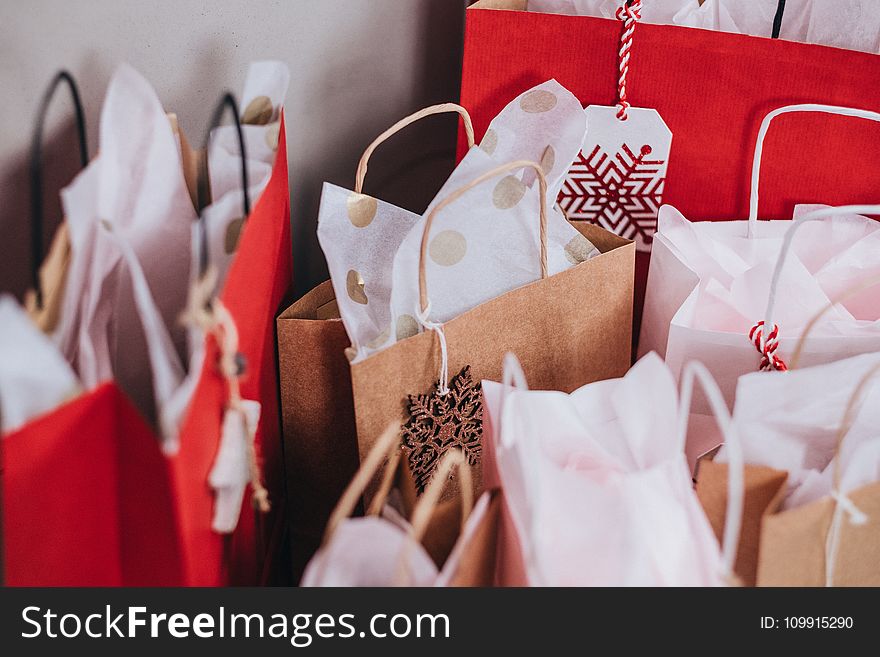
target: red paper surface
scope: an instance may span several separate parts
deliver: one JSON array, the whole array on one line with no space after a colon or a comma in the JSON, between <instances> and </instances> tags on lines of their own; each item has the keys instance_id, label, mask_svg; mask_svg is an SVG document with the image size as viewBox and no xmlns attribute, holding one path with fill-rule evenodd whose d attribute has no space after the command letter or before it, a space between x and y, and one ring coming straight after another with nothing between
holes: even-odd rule
<instances>
[{"instance_id":1,"label":"red paper surface","mask_svg":"<svg viewBox=\"0 0 880 657\"><path fill-rule=\"evenodd\" d=\"M880 56L821 46L680 27L638 24L633 41L628 80L628 97L634 107L656 108L674 135L663 201L676 207L691 220L745 219L748 213L750 171L759 124L768 111L787 104L812 102L880 110ZM478 140L494 116L515 96L550 78L555 78L585 104L613 105L616 101L620 21L599 18L471 8L467 11L461 96L461 103L471 114ZM828 115L796 114L775 119L766 138L761 178L760 217L767 219L791 218L796 203L875 203L880 186L880 169L869 159L880 151L880 126L872 122ZM641 304L647 270L647 257L640 253L637 263L637 309ZM467 150L463 134L459 133L459 158Z\"/></svg>"}]
</instances>

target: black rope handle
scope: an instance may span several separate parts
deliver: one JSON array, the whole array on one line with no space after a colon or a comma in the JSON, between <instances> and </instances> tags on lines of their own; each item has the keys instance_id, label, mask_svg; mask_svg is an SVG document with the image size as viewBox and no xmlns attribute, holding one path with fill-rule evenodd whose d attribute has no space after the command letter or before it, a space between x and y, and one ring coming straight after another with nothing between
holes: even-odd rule
<instances>
[{"instance_id":1,"label":"black rope handle","mask_svg":"<svg viewBox=\"0 0 880 657\"><path fill-rule=\"evenodd\" d=\"M207 162L212 131L219 126L226 110L231 111L239 144L241 159L241 173L243 197L243 210L245 219L250 215L251 207L248 186L248 172L246 147L239 115L237 102L233 94L226 92L216 107L205 137L203 149L204 157ZM210 186L208 175L199 176L197 188L197 198L199 209L199 275L203 277L207 270L209 260L208 255L207 227L203 216L205 207L209 204Z\"/></svg>"},{"instance_id":2,"label":"black rope handle","mask_svg":"<svg viewBox=\"0 0 880 657\"><path fill-rule=\"evenodd\" d=\"M36 294L36 309L43 309L43 293L39 277L39 271L43 256L44 209L42 190L43 182L42 159L42 141L47 111L57 89L62 83L66 83L74 106L79 144L81 167L85 168L89 161L85 119L79 91L73 76L67 70L61 70L55 76L44 93L38 109L31 142L30 165L31 221L32 288Z\"/></svg>"},{"instance_id":3,"label":"black rope handle","mask_svg":"<svg viewBox=\"0 0 880 657\"><path fill-rule=\"evenodd\" d=\"M778 39L780 34L782 21L784 13L786 0L778 0L777 9L774 17L771 38Z\"/></svg>"}]
</instances>

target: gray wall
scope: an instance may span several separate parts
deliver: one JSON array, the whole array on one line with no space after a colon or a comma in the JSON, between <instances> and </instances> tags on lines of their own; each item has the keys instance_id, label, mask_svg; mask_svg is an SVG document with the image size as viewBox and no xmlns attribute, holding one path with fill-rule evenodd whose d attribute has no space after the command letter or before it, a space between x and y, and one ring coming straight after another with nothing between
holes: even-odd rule
<instances>
[{"instance_id":1,"label":"gray wall","mask_svg":"<svg viewBox=\"0 0 880 657\"><path fill-rule=\"evenodd\" d=\"M403 115L429 104L458 99L464 0L0 0L0 88L4 106L0 116L0 226L3 248L0 260L0 289L21 293L29 281L27 157L33 114L44 87L58 67L67 67L78 79L86 108L91 150L95 152L99 112L108 79L117 63L127 61L151 80L167 110L177 112L182 126L193 142L199 141L221 89L240 91L249 60L275 58L288 62L292 76L286 107L294 247L295 287L300 294L325 277L326 267L315 237L317 206L323 180L352 187L357 159L371 139ZM376 152L365 189L387 200L421 212L453 165L456 122L448 117L436 117L412 128ZM75 174L76 160L68 101L59 95L50 113L46 134L47 237L60 218L56 192Z\"/></svg>"}]
</instances>

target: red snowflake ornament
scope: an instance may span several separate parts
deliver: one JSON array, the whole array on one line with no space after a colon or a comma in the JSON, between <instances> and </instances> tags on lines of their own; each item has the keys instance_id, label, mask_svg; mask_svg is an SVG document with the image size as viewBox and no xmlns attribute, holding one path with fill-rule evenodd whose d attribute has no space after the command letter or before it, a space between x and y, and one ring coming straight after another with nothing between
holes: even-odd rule
<instances>
[{"instance_id":1,"label":"red snowflake ornament","mask_svg":"<svg viewBox=\"0 0 880 657\"><path fill-rule=\"evenodd\" d=\"M657 215L662 202L663 187L665 180L665 160L651 158L652 146L645 144L635 154L628 144L623 144L620 151L611 156L596 145L587 157L581 151L570 169L557 199L560 206L570 220L585 220L603 227L628 239L640 238L649 245L656 230Z\"/></svg>"},{"instance_id":2,"label":"red snowflake ornament","mask_svg":"<svg viewBox=\"0 0 880 657\"><path fill-rule=\"evenodd\" d=\"M616 107L590 106L586 108L588 130L584 148L570 168L556 200L570 221L588 221L628 239L636 240L637 250L650 251L663 193L672 138L672 134L655 109L628 107L626 120L618 119Z\"/></svg>"}]
</instances>

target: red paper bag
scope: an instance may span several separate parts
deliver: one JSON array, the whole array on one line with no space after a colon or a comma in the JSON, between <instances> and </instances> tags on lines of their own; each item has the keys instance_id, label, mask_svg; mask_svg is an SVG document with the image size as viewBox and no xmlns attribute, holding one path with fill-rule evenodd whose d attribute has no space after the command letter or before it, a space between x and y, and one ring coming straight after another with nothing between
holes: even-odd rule
<instances>
[{"instance_id":1,"label":"red paper bag","mask_svg":"<svg viewBox=\"0 0 880 657\"><path fill-rule=\"evenodd\" d=\"M12 586L98 586L179 585L183 583L176 541L176 525L168 465L151 430L115 385L109 382L2 438L3 460L2 486L5 583Z\"/></svg>"},{"instance_id":2,"label":"red paper bag","mask_svg":"<svg viewBox=\"0 0 880 657\"><path fill-rule=\"evenodd\" d=\"M774 108L789 104L810 102L868 109L880 107L880 56L822 46L674 26L639 24L634 34L628 73L628 99L633 107L655 108L674 134L662 202L672 204L692 220L742 219L748 215L749 168L761 118ZM526 12L524 0L481 0L467 9L461 94L461 103L470 110L477 136L483 136L489 122L514 96L553 77L587 105L614 105L617 98L621 21L607 19ZM760 216L769 219L790 219L795 204L818 202L833 205L870 202L880 182L880 169L851 166L880 147L880 136L873 125L807 115L787 115L776 124L765 148ZM636 307L640 309L647 275L648 253L638 253ZM463 136L459 134L459 158L467 151Z\"/></svg>"},{"instance_id":3,"label":"red paper bag","mask_svg":"<svg viewBox=\"0 0 880 657\"><path fill-rule=\"evenodd\" d=\"M252 505L250 495L246 493L237 529L231 537L225 537L211 530L214 496L207 483L217 450L227 396L226 383L217 367L217 344L209 337L201 377L181 430L180 451L172 460L186 584L194 585L255 584L268 582L277 566L264 558L278 553L277 547L283 535L283 483L277 371L275 360L275 317L289 291L292 279L288 169L284 120L282 115L276 159L271 177L245 224L236 255L220 298L234 318L239 334L239 348L245 357L248 372L242 383L242 397L261 402L261 412L255 442L265 485L269 492L273 510L267 515L259 514Z\"/></svg>"},{"instance_id":4,"label":"red paper bag","mask_svg":"<svg viewBox=\"0 0 880 657\"><path fill-rule=\"evenodd\" d=\"M265 484L273 505L270 514L258 514L246 493L238 526L230 537L211 530L214 495L207 482L219 445L222 419L228 397L225 382L217 366L217 346L211 337L206 338L206 354L199 381L180 431L180 451L170 458L161 454L157 437L114 383L108 383L58 408L2 439L2 506L5 582L20 585L189 585L264 584L274 577L278 564L274 562L283 533L283 488L274 328L276 312L287 295L292 279L286 139L282 114L276 158L270 180L247 219L220 298L235 320L248 371L241 388L242 397L259 401L262 408L255 441Z\"/></svg>"}]
</instances>

